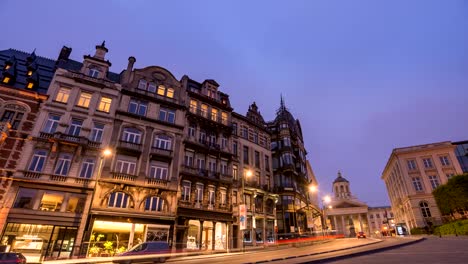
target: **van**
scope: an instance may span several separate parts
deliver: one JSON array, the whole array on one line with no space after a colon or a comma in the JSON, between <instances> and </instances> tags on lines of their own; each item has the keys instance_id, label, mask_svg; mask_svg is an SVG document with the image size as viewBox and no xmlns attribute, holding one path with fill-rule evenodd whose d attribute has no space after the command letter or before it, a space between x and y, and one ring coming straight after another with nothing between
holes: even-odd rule
<instances>
[{"instance_id":1,"label":"van","mask_svg":"<svg viewBox=\"0 0 468 264\"><path fill-rule=\"evenodd\" d=\"M118 255L118 257L139 256L143 255L162 254L167 254L171 253L169 245L166 241L147 241L149 242L144 242L137 245L125 252ZM153 263L162 263L166 261L169 257L161 257L157 258L153 257L149 258L127 259L120 260L118 259L112 261L115 263L128 264L132 263L145 262L153 261Z\"/></svg>"}]
</instances>

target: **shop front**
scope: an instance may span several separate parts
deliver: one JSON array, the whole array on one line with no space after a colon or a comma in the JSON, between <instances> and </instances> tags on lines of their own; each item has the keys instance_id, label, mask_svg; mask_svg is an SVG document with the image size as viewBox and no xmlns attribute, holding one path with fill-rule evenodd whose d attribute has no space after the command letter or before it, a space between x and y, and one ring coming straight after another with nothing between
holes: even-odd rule
<instances>
[{"instance_id":1,"label":"shop front","mask_svg":"<svg viewBox=\"0 0 468 264\"><path fill-rule=\"evenodd\" d=\"M154 219L101 216L96 216L92 222L92 227L88 241L82 249L81 255L86 255L87 257L110 256L127 251L127 250L140 243L148 241L166 241L171 245L174 222L173 220Z\"/></svg>"},{"instance_id":2,"label":"shop front","mask_svg":"<svg viewBox=\"0 0 468 264\"><path fill-rule=\"evenodd\" d=\"M2 237L0 241L2 245L6 246L6 251L11 252L20 252L26 257L28 263L40 263L42 260L68 258L71 256L74 247L74 243L78 231L78 227L73 227L53 225L29 224L8 222Z\"/></svg>"},{"instance_id":3,"label":"shop front","mask_svg":"<svg viewBox=\"0 0 468 264\"><path fill-rule=\"evenodd\" d=\"M232 248L232 239L229 239L229 234L232 233L232 215L229 214L213 212L207 213L196 212L190 213L191 209L179 208L178 214L177 237L176 246L178 249L193 250L227 250L228 248ZM198 214L200 216L195 218Z\"/></svg>"}]
</instances>

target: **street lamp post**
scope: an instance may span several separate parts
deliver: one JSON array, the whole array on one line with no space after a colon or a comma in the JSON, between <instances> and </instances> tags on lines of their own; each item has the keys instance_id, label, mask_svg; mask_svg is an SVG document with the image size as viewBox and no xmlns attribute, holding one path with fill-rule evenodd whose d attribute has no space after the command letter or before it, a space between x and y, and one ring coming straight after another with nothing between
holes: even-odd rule
<instances>
[{"instance_id":1,"label":"street lamp post","mask_svg":"<svg viewBox=\"0 0 468 264\"><path fill-rule=\"evenodd\" d=\"M328 195L327 195L322 198L321 216L322 228L322 233L323 237L325 236L325 232L324 230L326 223L326 217L325 204L329 204L331 201L331 197ZM309 186L309 191L313 193L318 192L319 192L317 186L312 184L312 185ZM331 208L331 207L332 206L328 207Z\"/></svg>"},{"instance_id":2,"label":"street lamp post","mask_svg":"<svg viewBox=\"0 0 468 264\"><path fill-rule=\"evenodd\" d=\"M86 228L88 229L88 233L91 232L91 226L90 228L91 220L91 213L92 207L94 200L97 187L99 181L101 176L105 160L105 158L110 156L112 155L112 151L108 148L107 148L102 151L102 152L100 156L99 166L98 168L94 186L93 185L93 189L89 206L87 213L87 221Z\"/></svg>"},{"instance_id":3,"label":"street lamp post","mask_svg":"<svg viewBox=\"0 0 468 264\"><path fill-rule=\"evenodd\" d=\"M242 176L241 180L242 188L242 202L245 210L247 210L246 207L245 195L244 192L245 192L244 179L246 177L250 177L252 176L252 172L251 170L247 170ZM242 245L243 253L245 250L245 228L244 228L242 233ZM247 227L247 223L246 214L244 215L240 215L240 221L246 221L245 225L244 227Z\"/></svg>"}]
</instances>

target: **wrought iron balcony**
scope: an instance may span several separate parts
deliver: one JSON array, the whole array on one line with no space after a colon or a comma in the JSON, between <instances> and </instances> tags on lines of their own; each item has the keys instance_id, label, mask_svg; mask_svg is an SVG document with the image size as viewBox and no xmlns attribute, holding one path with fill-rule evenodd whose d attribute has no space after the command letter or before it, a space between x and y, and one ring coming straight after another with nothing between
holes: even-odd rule
<instances>
[{"instance_id":1,"label":"wrought iron balcony","mask_svg":"<svg viewBox=\"0 0 468 264\"><path fill-rule=\"evenodd\" d=\"M152 147L151 150L151 154L153 155L157 155L169 157L172 157L172 150L159 148L155 147Z\"/></svg>"}]
</instances>

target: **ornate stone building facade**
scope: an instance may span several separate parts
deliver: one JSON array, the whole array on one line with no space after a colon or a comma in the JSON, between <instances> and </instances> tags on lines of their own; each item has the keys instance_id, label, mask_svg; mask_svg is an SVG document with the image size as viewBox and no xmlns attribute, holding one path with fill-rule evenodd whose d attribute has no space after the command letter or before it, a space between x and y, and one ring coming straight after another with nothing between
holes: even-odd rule
<instances>
[{"instance_id":1,"label":"ornate stone building facade","mask_svg":"<svg viewBox=\"0 0 468 264\"><path fill-rule=\"evenodd\" d=\"M233 178L232 171L233 165L231 116L233 110L230 104L229 96L219 90L219 84L213 80L206 80L201 83L191 79L187 76L183 76L181 80L182 86L187 94L186 105L187 109L182 147L178 153L180 161L178 207L177 211L176 234L177 247L182 249L223 250L232 246L228 238L233 237L232 225L233 221L232 214L232 202Z\"/></svg>"},{"instance_id":2,"label":"ornate stone building facade","mask_svg":"<svg viewBox=\"0 0 468 264\"><path fill-rule=\"evenodd\" d=\"M108 145L113 123L113 118L120 92L119 76L108 71L110 63L104 60L107 49L104 44L96 46L95 56L85 56L82 63L68 59L72 49L63 47L57 62L58 67L47 91L47 100L42 104L30 138L25 143L17 168L13 175L14 183L7 194L6 207L10 208L2 239L13 251L22 252L26 255L28 262L34 262L44 258L66 258L79 253L79 248L82 244L86 228L87 216L98 170L96 168L103 147ZM34 249L21 247L23 239L34 242Z\"/></svg>"},{"instance_id":3,"label":"ornate stone building facade","mask_svg":"<svg viewBox=\"0 0 468 264\"><path fill-rule=\"evenodd\" d=\"M235 185L233 196L236 200L233 210L237 220L233 230L238 231L233 235L243 240L234 240L237 245L251 245L255 246L266 245L276 242L275 235L276 204L279 196L273 193L273 171L271 166L270 135L265 122L255 102L248 109L246 116L245 116L233 112L233 148L235 158L233 164L233 170ZM242 231L239 227L239 204L245 204L247 209L246 229ZM242 179L244 182L244 189L242 189Z\"/></svg>"},{"instance_id":4,"label":"ornate stone building facade","mask_svg":"<svg viewBox=\"0 0 468 264\"><path fill-rule=\"evenodd\" d=\"M407 230L417 227L424 227L430 225L437 225L442 224L442 218L432 193L433 190L440 185L446 183L451 176L463 173L455 152L457 146L449 142L441 142L394 149L386 165L381 177L385 183L390 200L396 224L406 226Z\"/></svg>"},{"instance_id":5,"label":"ornate stone building facade","mask_svg":"<svg viewBox=\"0 0 468 264\"><path fill-rule=\"evenodd\" d=\"M294 118L286 107L281 97L281 104L276 114L276 118L267 124L269 130L271 134L271 141L272 161L274 176L274 185L273 192L279 194L279 199L276 208L277 228L279 234L300 233L308 230L307 219L309 212L319 212L316 205L312 205L309 198L309 188L311 181L307 173L306 162L306 156L307 152L304 146L304 140L301 126L299 120Z\"/></svg>"},{"instance_id":6,"label":"ornate stone building facade","mask_svg":"<svg viewBox=\"0 0 468 264\"><path fill-rule=\"evenodd\" d=\"M23 147L31 133L38 114L41 103L47 99L46 93L55 70L55 61L50 59L39 57L33 51L31 54L20 51L10 49L8 50L0 51L0 231L4 229L10 206L5 203L9 189L13 181L12 177L18 166L18 161L24 152Z\"/></svg>"}]
</instances>

